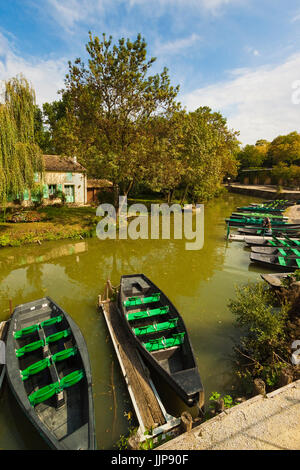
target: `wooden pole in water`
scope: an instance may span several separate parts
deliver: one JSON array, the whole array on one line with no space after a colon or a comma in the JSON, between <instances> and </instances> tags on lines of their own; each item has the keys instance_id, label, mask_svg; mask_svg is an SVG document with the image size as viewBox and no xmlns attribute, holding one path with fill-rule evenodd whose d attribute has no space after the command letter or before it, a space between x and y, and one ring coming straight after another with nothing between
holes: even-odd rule
<instances>
[{"instance_id":1,"label":"wooden pole in water","mask_svg":"<svg viewBox=\"0 0 300 470\"><path fill-rule=\"evenodd\" d=\"M12 299L9 299L9 306L10 316L11 316L13 312L12 303Z\"/></svg>"}]
</instances>

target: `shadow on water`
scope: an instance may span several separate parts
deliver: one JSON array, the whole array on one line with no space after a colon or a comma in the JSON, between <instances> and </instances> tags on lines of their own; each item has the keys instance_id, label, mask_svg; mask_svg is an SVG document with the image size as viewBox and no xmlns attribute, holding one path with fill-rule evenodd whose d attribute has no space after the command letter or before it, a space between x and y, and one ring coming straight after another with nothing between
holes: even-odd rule
<instances>
[{"instance_id":1,"label":"shadow on water","mask_svg":"<svg viewBox=\"0 0 300 470\"><path fill-rule=\"evenodd\" d=\"M97 309L97 297L103 292L105 283L109 278L114 286L118 286L122 274L143 273L162 289L182 314L189 333L205 390L206 402L213 391L227 394L232 382L232 370L229 358L232 351L232 340L238 333L234 325L234 319L227 307L228 299L235 296L235 285L259 278L260 269L249 269L249 252L245 251L242 244L225 241L226 231L224 220L237 207L248 203L253 199L228 193L224 198L214 200L205 206L204 246L200 251L186 251L185 240L111 240L101 241L96 238L78 242L63 241L49 242L39 246L29 246L17 248L3 248L0 252L0 320L8 318L8 298L13 299L13 306L40 298L46 295L51 297L71 315L81 329L86 340L90 355L93 377L97 441L100 449L112 449L120 435L127 435L129 423L127 414L133 411L132 406L104 319ZM29 432L29 425L8 389L2 394L0 412L0 448L13 449L36 449L41 447L39 434L34 430ZM178 416L182 410L182 405L174 394L172 400L169 391L162 388L160 392L169 412ZM111 391L114 385L115 395Z\"/></svg>"}]
</instances>

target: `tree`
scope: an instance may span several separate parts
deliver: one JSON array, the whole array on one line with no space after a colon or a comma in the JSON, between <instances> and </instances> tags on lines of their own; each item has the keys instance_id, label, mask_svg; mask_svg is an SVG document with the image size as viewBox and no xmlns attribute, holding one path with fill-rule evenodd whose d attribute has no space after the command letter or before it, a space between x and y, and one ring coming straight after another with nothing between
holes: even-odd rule
<instances>
[{"instance_id":1,"label":"tree","mask_svg":"<svg viewBox=\"0 0 300 470\"><path fill-rule=\"evenodd\" d=\"M34 112L34 131L35 141L40 148L44 154L53 154L54 150L52 144L50 131L45 127L44 122L44 118L43 113L39 106L35 105Z\"/></svg>"},{"instance_id":2,"label":"tree","mask_svg":"<svg viewBox=\"0 0 300 470\"><path fill-rule=\"evenodd\" d=\"M237 162L235 156L239 147L239 143L237 139L238 133L228 129L226 120L220 113L214 112L208 107L200 107L195 111L188 114L185 121L184 130L184 138L182 155L182 159L185 169L184 176L184 180L186 187L185 193L190 192L194 195L193 199L201 200L202 201L210 198L217 194L225 176L235 176L237 173Z\"/></svg>"},{"instance_id":3,"label":"tree","mask_svg":"<svg viewBox=\"0 0 300 470\"><path fill-rule=\"evenodd\" d=\"M24 77L20 76L7 81L5 85L4 102L0 106L0 200L4 207L9 196L20 197L25 189L31 189L34 185L34 175L36 171L42 173L43 169L43 161L41 151L35 141L34 132L35 96L34 91Z\"/></svg>"},{"instance_id":4,"label":"tree","mask_svg":"<svg viewBox=\"0 0 300 470\"><path fill-rule=\"evenodd\" d=\"M266 163L267 159L267 155L269 144L266 140L261 139L257 141L255 145L247 145L238 153L237 157L239 161L242 168L254 168L261 167Z\"/></svg>"},{"instance_id":5,"label":"tree","mask_svg":"<svg viewBox=\"0 0 300 470\"><path fill-rule=\"evenodd\" d=\"M135 180L143 180L148 170L151 155L149 129L149 122L153 116L169 116L179 108L175 101L179 88L171 86L167 68L159 74L150 77L149 72L156 58L147 59L146 42L139 34L134 42L121 38L118 43L113 45L111 36L107 39L105 33L101 42L97 36L93 37L90 32L88 43L86 47L89 57L87 66L79 59L69 65L69 72L66 77L66 87L63 91L63 98L67 103L66 116L63 120L65 140L84 166L88 169L90 176L104 176L123 188L127 194Z\"/></svg>"}]
</instances>

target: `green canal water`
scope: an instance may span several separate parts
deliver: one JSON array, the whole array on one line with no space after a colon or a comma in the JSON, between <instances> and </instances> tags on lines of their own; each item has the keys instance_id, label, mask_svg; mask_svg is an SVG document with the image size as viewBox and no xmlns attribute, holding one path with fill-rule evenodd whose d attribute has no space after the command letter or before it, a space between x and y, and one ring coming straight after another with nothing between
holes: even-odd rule
<instances>
[{"instance_id":1,"label":"green canal water","mask_svg":"<svg viewBox=\"0 0 300 470\"><path fill-rule=\"evenodd\" d=\"M227 307L228 299L235 297L235 286L251 280L260 279L261 269L249 266L249 253L242 243L225 241L226 231L224 220L238 206L250 203L254 198L230 194L205 205L205 236L203 249L196 251L185 251L186 240L111 240L101 241L97 238L81 241L62 241L45 243L41 246L0 249L0 321L9 318L9 299L13 300L13 306L46 296L50 296L73 317L83 332L89 350L93 376L97 441L99 449L113 449L120 436L127 434L129 423L127 414L133 411L129 395L110 338L104 319L97 308L98 294L103 293L105 281L109 278L113 285L118 286L122 274L144 273L165 292L182 314L188 329L204 387L207 400L213 390L222 393L230 391L232 383L232 372L230 358L234 339L238 334L233 317ZM0 395L0 449L47 449L42 439L23 414L6 383ZM159 392L165 401L164 405L171 414L179 416L184 408L183 404L163 387ZM111 385L114 385L117 399L115 408Z\"/></svg>"}]
</instances>

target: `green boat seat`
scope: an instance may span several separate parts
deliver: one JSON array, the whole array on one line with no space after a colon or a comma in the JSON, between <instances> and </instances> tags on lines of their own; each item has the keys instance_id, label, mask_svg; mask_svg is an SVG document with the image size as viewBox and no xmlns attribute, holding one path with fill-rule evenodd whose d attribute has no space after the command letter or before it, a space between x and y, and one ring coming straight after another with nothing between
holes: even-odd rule
<instances>
[{"instance_id":1,"label":"green boat seat","mask_svg":"<svg viewBox=\"0 0 300 470\"><path fill-rule=\"evenodd\" d=\"M64 316L60 315L46 320L40 323L34 324L30 326L17 331L14 334L14 338L17 339L23 338L25 336L32 334L37 331L41 328L58 323L62 321L63 317Z\"/></svg>"},{"instance_id":2,"label":"green boat seat","mask_svg":"<svg viewBox=\"0 0 300 470\"><path fill-rule=\"evenodd\" d=\"M61 389L64 389L72 386L79 382L84 376L84 372L81 368L81 370L77 370L60 379L60 385Z\"/></svg>"},{"instance_id":3,"label":"green boat seat","mask_svg":"<svg viewBox=\"0 0 300 470\"><path fill-rule=\"evenodd\" d=\"M300 241L295 239L296 240L293 240L290 238L286 236L285 238L287 239L289 243L294 245L294 244L298 246L300 246Z\"/></svg>"},{"instance_id":4,"label":"green boat seat","mask_svg":"<svg viewBox=\"0 0 300 470\"><path fill-rule=\"evenodd\" d=\"M58 332L46 337L45 339L46 343L47 344L55 342L63 338L65 338L69 336L70 334L70 329L68 329Z\"/></svg>"},{"instance_id":5,"label":"green boat seat","mask_svg":"<svg viewBox=\"0 0 300 470\"><path fill-rule=\"evenodd\" d=\"M20 370L22 380L24 381L28 379L30 376L38 373L42 371L51 365L51 363L50 358L46 358L41 360L31 365L25 369L21 371Z\"/></svg>"},{"instance_id":6,"label":"green boat seat","mask_svg":"<svg viewBox=\"0 0 300 470\"><path fill-rule=\"evenodd\" d=\"M52 355L52 361L55 362L59 362L73 356L77 354L77 347L75 346L76 347L69 348L59 352Z\"/></svg>"},{"instance_id":7,"label":"green boat seat","mask_svg":"<svg viewBox=\"0 0 300 470\"><path fill-rule=\"evenodd\" d=\"M300 251L298 249L294 248L290 248L290 251L297 256L299 256L300 258Z\"/></svg>"},{"instance_id":8,"label":"green boat seat","mask_svg":"<svg viewBox=\"0 0 300 470\"><path fill-rule=\"evenodd\" d=\"M133 329L134 334L137 336L155 333L166 330L168 330L172 329L176 327L178 323L178 318L174 318L166 322L158 323L152 325L148 325L140 327L134 328Z\"/></svg>"},{"instance_id":9,"label":"green boat seat","mask_svg":"<svg viewBox=\"0 0 300 470\"><path fill-rule=\"evenodd\" d=\"M34 406L42 402L47 400L59 392L59 384L60 383L56 382L55 383L47 385L40 389L32 393L28 396L29 401L32 406Z\"/></svg>"},{"instance_id":10,"label":"green boat seat","mask_svg":"<svg viewBox=\"0 0 300 470\"><path fill-rule=\"evenodd\" d=\"M283 256L287 256L289 254L285 253L287 252L282 249L282 248L278 248L278 252Z\"/></svg>"},{"instance_id":11,"label":"green boat seat","mask_svg":"<svg viewBox=\"0 0 300 470\"><path fill-rule=\"evenodd\" d=\"M298 267L299 269L300 267L300 259L298 258L296 258L296 263Z\"/></svg>"},{"instance_id":12,"label":"green boat seat","mask_svg":"<svg viewBox=\"0 0 300 470\"><path fill-rule=\"evenodd\" d=\"M35 324L28 327L22 329L15 332L14 333L14 338L17 339L23 338L25 336L35 333L39 328L39 324Z\"/></svg>"},{"instance_id":13,"label":"green boat seat","mask_svg":"<svg viewBox=\"0 0 300 470\"><path fill-rule=\"evenodd\" d=\"M182 333L174 334L172 337L168 338L164 338L164 337L153 340L151 340L145 343L143 343L144 347L150 352L156 351L158 350L170 348L172 347L181 345L183 343L185 334L184 332Z\"/></svg>"},{"instance_id":14,"label":"green boat seat","mask_svg":"<svg viewBox=\"0 0 300 470\"><path fill-rule=\"evenodd\" d=\"M129 306L133 306L150 303L159 301L160 299L160 293L156 293L148 297L130 297L125 301L124 302L124 306L128 307Z\"/></svg>"},{"instance_id":15,"label":"green boat seat","mask_svg":"<svg viewBox=\"0 0 300 470\"><path fill-rule=\"evenodd\" d=\"M275 242L284 246L287 247L289 246L289 243L283 240L278 239L277 237L273 237L273 238L275 241Z\"/></svg>"},{"instance_id":16,"label":"green boat seat","mask_svg":"<svg viewBox=\"0 0 300 470\"><path fill-rule=\"evenodd\" d=\"M151 309L144 311L128 313L127 315L127 319L128 321L132 321L149 317L151 317L165 314L169 312L169 306L164 306L155 309Z\"/></svg>"},{"instance_id":17,"label":"green boat seat","mask_svg":"<svg viewBox=\"0 0 300 470\"><path fill-rule=\"evenodd\" d=\"M22 357L26 353L34 351L45 346L44 342L43 340L39 340L32 343L30 343L16 350L16 357L18 358Z\"/></svg>"},{"instance_id":18,"label":"green boat seat","mask_svg":"<svg viewBox=\"0 0 300 470\"><path fill-rule=\"evenodd\" d=\"M281 266L287 266L287 265L286 261L284 257L278 257L278 260Z\"/></svg>"}]
</instances>

